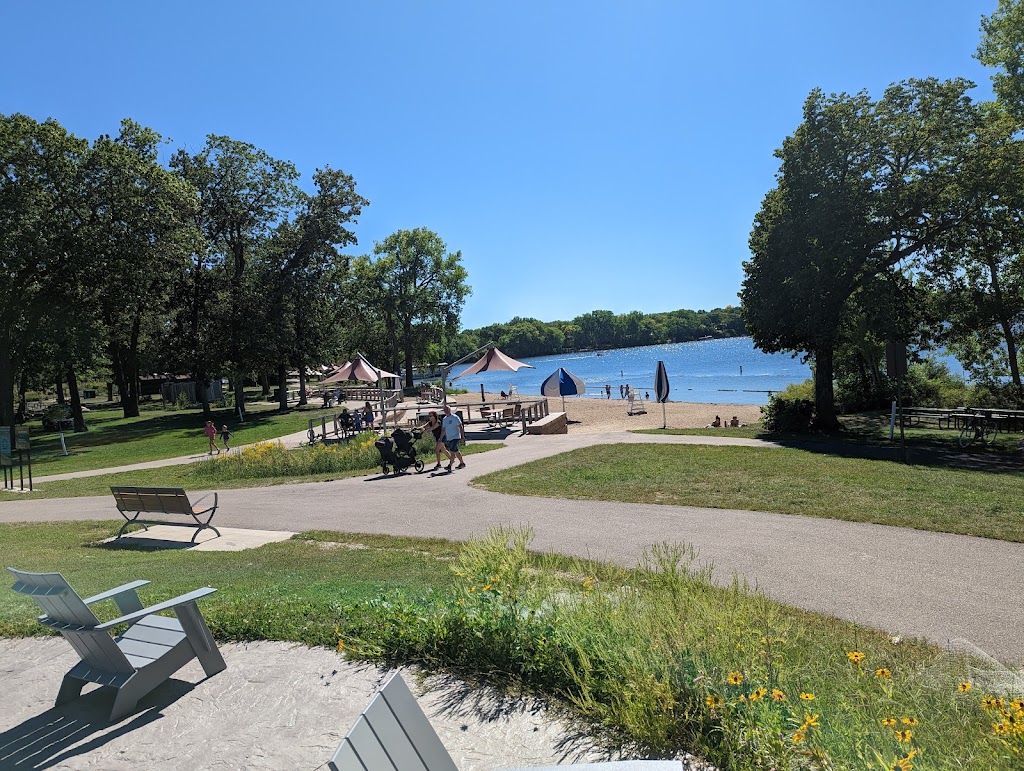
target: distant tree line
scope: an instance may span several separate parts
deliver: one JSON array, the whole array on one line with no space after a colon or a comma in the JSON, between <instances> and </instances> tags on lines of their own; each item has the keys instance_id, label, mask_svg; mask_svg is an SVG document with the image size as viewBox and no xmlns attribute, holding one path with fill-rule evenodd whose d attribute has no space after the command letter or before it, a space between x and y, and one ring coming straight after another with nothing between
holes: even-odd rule
<instances>
[{"instance_id":1,"label":"distant tree line","mask_svg":"<svg viewBox=\"0 0 1024 771\"><path fill-rule=\"evenodd\" d=\"M297 368L303 381L307 367L343 360L359 349L386 367L421 359L456 335L468 287L460 253L449 253L441 238L425 228L399 231L375 246L371 255L347 256L344 250L358 243L353 228L367 200L356 191L355 179L342 171L324 167L313 172L309 190L300 188L297 168L246 142L212 134L196 153L178 149L164 166L157 157L164 140L156 131L125 119L117 137L102 136L91 142L68 133L57 121L0 114L0 410L0 426L23 419L27 391L67 385L77 431L86 429L77 386L82 376L110 378L117 385L125 417L138 415L140 373L180 373L192 376L205 413L210 411L207 389L212 379L226 377L234 384L235 408L244 413L244 380L258 380L265 395L277 384L281 409L287 408L286 373Z\"/></svg>"},{"instance_id":2,"label":"distant tree line","mask_svg":"<svg viewBox=\"0 0 1024 771\"><path fill-rule=\"evenodd\" d=\"M1024 0L1001 0L995 14L982 20L983 35L977 58L996 69L994 102L976 102L967 94L975 85L967 80L916 79L893 84L877 99L865 94L827 94L816 88L805 100L802 122L776 153L781 162L776 186L767 193L753 226L741 297L742 316L756 344L765 350L806 353L814 371L816 425L827 431L838 427L833 384L840 378L857 393L874 393L879 401L890 397L891 382L882 369L887 340L908 342L912 351L944 346L977 377L1004 384L1007 400L1024 401L1019 361L1024 305Z\"/></svg>"},{"instance_id":3,"label":"distant tree line","mask_svg":"<svg viewBox=\"0 0 1024 771\"><path fill-rule=\"evenodd\" d=\"M576 350L597 350L691 341L708 337L714 338L742 336L746 334L739 307L729 306L708 311L680 310L649 314L636 311L620 314L605 310L597 310L578 316L570 321L543 322L536 319L516 317L507 322L464 331L453 340L448 360L452 361L493 340L505 352L514 357L542 356Z\"/></svg>"}]
</instances>

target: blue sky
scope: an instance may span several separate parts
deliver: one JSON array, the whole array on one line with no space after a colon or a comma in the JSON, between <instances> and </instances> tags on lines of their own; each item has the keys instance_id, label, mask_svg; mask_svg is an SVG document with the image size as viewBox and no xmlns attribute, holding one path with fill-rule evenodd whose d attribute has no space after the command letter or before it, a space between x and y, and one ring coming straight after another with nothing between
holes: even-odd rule
<instances>
[{"instance_id":1,"label":"blue sky","mask_svg":"<svg viewBox=\"0 0 1024 771\"><path fill-rule=\"evenodd\" d=\"M307 186L315 167L327 165L352 173L370 204L356 226L360 254L398 228L429 227L463 255L473 289L462 318L472 328L518 315L561 320L598 308L619 312L709 308L737 303L751 222L777 171L773 151L798 124L803 100L811 89L880 93L888 83L910 77L967 77L979 83L978 98L989 98L989 73L974 60L980 17L993 11L997 0L867 0L833 3L816 0L735 0L729 3L639 0L407 2L183 2L5 3L0 9L0 112L54 118L83 138L116 131L123 116L153 127L178 146L197 150L210 132L245 140L297 165Z\"/></svg>"}]
</instances>

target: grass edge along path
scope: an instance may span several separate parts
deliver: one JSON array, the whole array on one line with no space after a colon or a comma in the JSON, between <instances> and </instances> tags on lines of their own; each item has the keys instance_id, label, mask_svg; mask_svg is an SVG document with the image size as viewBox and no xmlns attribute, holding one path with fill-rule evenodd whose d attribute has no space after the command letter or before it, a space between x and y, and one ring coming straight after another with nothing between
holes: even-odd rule
<instances>
[{"instance_id":1,"label":"grass edge along path","mask_svg":"<svg viewBox=\"0 0 1024 771\"><path fill-rule=\"evenodd\" d=\"M275 639L336 648L350 657L381 663L409 663L545 698L578 721L599 746L637 756L670 757L685 749L724 769L852 769L857 768L1016 769L1024 751L1024 703L972 668L969 660L918 641L893 639L863 627L780 605L738 583L716 588L691 548L669 545L653 546L637 569L528 551L530 532L499 529L468 543L317 531L245 552L146 551L96 546L96 541L114 532L114 523L85 522L56 525L0 525L0 561L31 570L61 570L80 592L98 591L130 578L159 576L141 592L148 603L204 582L221 590L202 603L214 635L221 640ZM6 592L0 595L0 635L45 634L28 599Z\"/></svg>"},{"instance_id":2,"label":"grass edge along path","mask_svg":"<svg viewBox=\"0 0 1024 771\"><path fill-rule=\"evenodd\" d=\"M108 495L112 486L182 487L190 491L214 489L220 490L332 481L367 474L380 469L375 448L363 455L372 458L360 467L309 473L283 473L234 478L198 473L202 464L216 465L216 455L213 460L203 459L193 463L46 482L36 485L34 492L8 492L0 490L0 504L7 501L66 498ZM473 442L462 448L464 456L500 449L503 445L495 443ZM311 448L302 448L286 451L297 454L322 452L322 445ZM419 457L431 468L434 456L431 442L429 454L420 453ZM256 449L248 448L247 453Z\"/></svg>"},{"instance_id":3,"label":"grass edge along path","mask_svg":"<svg viewBox=\"0 0 1024 771\"><path fill-rule=\"evenodd\" d=\"M1024 474L909 465L890 461L832 456L803 450L699 445L614 444L583 448L478 477L471 484L486 490L507 494L765 511L863 522L1024 542L1024 521L1017 502L1024 498Z\"/></svg>"}]
</instances>

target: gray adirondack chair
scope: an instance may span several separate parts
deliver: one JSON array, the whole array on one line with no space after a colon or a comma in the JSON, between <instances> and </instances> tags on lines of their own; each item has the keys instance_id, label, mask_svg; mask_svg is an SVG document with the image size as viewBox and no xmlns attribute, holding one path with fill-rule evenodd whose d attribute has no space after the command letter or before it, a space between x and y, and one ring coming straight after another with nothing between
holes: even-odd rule
<instances>
[{"instance_id":1,"label":"gray adirondack chair","mask_svg":"<svg viewBox=\"0 0 1024 771\"><path fill-rule=\"evenodd\" d=\"M459 771L399 673L395 671L390 675L328 761L329 771ZM592 764L548 766L549 771L588 771L683 771L682 761L635 760ZM507 771L527 771L527 769L510 769ZM532 771L545 771L535 767Z\"/></svg>"},{"instance_id":2,"label":"gray adirondack chair","mask_svg":"<svg viewBox=\"0 0 1024 771\"><path fill-rule=\"evenodd\" d=\"M78 697L87 682L115 688L117 692L110 717L113 722L132 712L140 699L197 656L208 677L225 669L226 665L196 604L197 600L217 590L205 587L144 609L136 590L150 581L135 581L83 600L60 573L30 573L8 568L15 578L14 591L32 597L45 613L37 619L44 625L61 632L82 659L66 673L56 700L57 706ZM89 606L107 599L114 601L122 616L101 624ZM110 629L126 622L129 628L117 638L111 637ZM155 615L170 608L174 610L176 618Z\"/></svg>"}]
</instances>

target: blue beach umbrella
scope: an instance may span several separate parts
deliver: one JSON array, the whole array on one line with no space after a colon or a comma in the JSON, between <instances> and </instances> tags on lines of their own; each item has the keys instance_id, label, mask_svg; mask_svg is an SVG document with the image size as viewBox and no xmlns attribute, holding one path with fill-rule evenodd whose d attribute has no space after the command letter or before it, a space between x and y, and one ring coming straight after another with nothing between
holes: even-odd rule
<instances>
[{"instance_id":1,"label":"blue beach umbrella","mask_svg":"<svg viewBox=\"0 0 1024 771\"><path fill-rule=\"evenodd\" d=\"M667 423L665 403L668 399L670 390L668 377L665 366L663 361L659 360L656 367L655 384L656 400L663 404L663 429L667 427Z\"/></svg>"},{"instance_id":2,"label":"blue beach umbrella","mask_svg":"<svg viewBox=\"0 0 1024 771\"><path fill-rule=\"evenodd\" d=\"M561 396L563 411L565 410L564 397L568 395L580 395L586 392L585 385L581 379L563 368L559 368L542 383L540 391L543 396Z\"/></svg>"}]
</instances>

